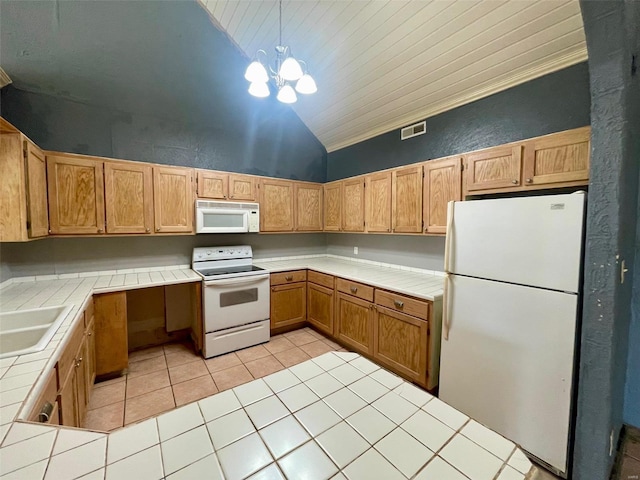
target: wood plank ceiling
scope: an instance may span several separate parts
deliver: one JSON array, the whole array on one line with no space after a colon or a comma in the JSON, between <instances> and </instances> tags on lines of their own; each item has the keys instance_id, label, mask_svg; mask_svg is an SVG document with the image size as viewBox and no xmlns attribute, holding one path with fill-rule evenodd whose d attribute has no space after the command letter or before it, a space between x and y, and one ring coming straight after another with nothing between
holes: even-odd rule
<instances>
[{"instance_id":1,"label":"wood plank ceiling","mask_svg":"<svg viewBox=\"0 0 640 480\"><path fill-rule=\"evenodd\" d=\"M283 0L283 43L290 46L295 57L306 62L318 85L318 93L308 96L300 95L293 109L330 152L423 119L585 60L587 56L582 20L578 0L375 0L371 1ZM203 0L214 19L251 59L258 49L265 49L273 62L278 36L278 2L271 0Z\"/></svg>"}]
</instances>

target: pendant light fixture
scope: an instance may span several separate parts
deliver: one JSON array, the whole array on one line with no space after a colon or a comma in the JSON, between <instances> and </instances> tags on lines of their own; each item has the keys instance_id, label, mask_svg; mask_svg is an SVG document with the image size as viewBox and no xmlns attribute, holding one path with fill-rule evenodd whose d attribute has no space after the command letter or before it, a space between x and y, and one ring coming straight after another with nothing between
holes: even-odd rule
<instances>
[{"instance_id":1,"label":"pendant light fixture","mask_svg":"<svg viewBox=\"0 0 640 480\"><path fill-rule=\"evenodd\" d=\"M282 0L279 0L279 43L275 48L276 53L275 70L269 66L269 74L267 70L268 56L264 50L258 50L254 59L247 68L244 77L251 83L248 90L251 95L262 98L270 95L268 84L269 78L273 79L278 90L277 99L281 102L291 104L297 101L296 91L302 94L313 94L318 90L315 81L307 71L306 63L293 57L290 48L282 45ZM259 55L264 56L263 60L259 59ZM292 85L295 81L295 90ZM305 67L303 72L302 63Z\"/></svg>"}]
</instances>

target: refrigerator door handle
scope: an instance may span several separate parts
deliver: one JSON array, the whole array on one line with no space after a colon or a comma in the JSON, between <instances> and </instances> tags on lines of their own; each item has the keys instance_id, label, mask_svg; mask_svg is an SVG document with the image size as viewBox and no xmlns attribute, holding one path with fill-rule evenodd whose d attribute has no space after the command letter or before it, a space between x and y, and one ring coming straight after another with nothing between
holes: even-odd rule
<instances>
[{"instance_id":1,"label":"refrigerator door handle","mask_svg":"<svg viewBox=\"0 0 640 480\"><path fill-rule=\"evenodd\" d=\"M447 215L446 236L445 241L444 264L444 268L445 272L450 273L450 253L452 246L451 244L453 236L453 221L455 208L454 205L454 201L449 201L447 208Z\"/></svg>"},{"instance_id":2,"label":"refrigerator door handle","mask_svg":"<svg viewBox=\"0 0 640 480\"><path fill-rule=\"evenodd\" d=\"M449 283L450 281L450 275L448 271L444 278L443 294L442 317L442 335L444 340L448 342L449 336L450 326L449 311L450 293L451 291Z\"/></svg>"}]
</instances>

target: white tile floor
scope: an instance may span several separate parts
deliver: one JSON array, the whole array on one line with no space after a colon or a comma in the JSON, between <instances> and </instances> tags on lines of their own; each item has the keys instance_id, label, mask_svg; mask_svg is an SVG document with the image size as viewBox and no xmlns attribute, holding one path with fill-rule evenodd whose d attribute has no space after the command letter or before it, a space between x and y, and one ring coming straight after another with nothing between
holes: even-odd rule
<instances>
[{"instance_id":1,"label":"white tile floor","mask_svg":"<svg viewBox=\"0 0 640 480\"><path fill-rule=\"evenodd\" d=\"M13 424L0 451L0 471L9 478L50 479L72 478L133 480L244 479L315 479L382 480L405 479L434 480L524 480L532 465L515 445L423 391L354 354L331 352L291 368L212 396L110 434L100 434L80 430Z\"/></svg>"}]
</instances>

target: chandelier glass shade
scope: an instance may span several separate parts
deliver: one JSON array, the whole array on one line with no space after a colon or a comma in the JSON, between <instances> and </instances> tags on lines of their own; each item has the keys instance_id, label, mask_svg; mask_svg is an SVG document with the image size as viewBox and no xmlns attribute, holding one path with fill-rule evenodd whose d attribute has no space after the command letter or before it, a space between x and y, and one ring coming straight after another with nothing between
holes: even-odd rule
<instances>
[{"instance_id":1,"label":"chandelier glass shade","mask_svg":"<svg viewBox=\"0 0 640 480\"><path fill-rule=\"evenodd\" d=\"M277 98L280 102L291 104L297 101L296 91L302 94L313 94L318 90L315 81L307 71L305 62L296 59L292 56L289 46L282 46L282 0L280 0L280 44L275 47L276 52L275 69L268 65L268 56L264 50L258 50L254 59L247 68L243 77L251 83L248 90L251 95L258 97L268 97L270 93L268 82L272 78L278 90ZM304 72L301 64L304 64ZM295 82L295 90L292 86Z\"/></svg>"}]
</instances>

